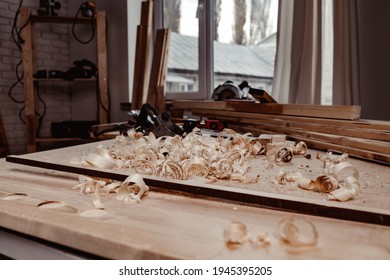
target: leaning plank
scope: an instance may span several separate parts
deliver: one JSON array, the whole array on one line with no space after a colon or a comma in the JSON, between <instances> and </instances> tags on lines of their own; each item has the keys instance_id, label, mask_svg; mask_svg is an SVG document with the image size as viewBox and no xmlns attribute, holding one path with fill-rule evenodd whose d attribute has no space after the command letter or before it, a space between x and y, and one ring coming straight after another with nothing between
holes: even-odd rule
<instances>
[{"instance_id":1,"label":"leaning plank","mask_svg":"<svg viewBox=\"0 0 390 280\"><path fill-rule=\"evenodd\" d=\"M132 104L132 109L140 109L143 103L143 97L145 94L147 87L147 82L146 78L148 70L149 56L149 51L150 41L152 30L153 1L143 1L141 5L141 18L140 23L137 27L136 47L134 68L133 81Z\"/></svg>"},{"instance_id":2,"label":"leaning plank","mask_svg":"<svg viewBox=\"0 0 390 280\"><path fill-rule=\"evenodd\" d=\"M154 51L153 56L151 69L149 83L148 93L146 99L148 103L154 107L158 106L156 103L158 98L157 91L162 89L165 85L167 67L170 33L170 29L160 29L157 30L155 43L153 51Z\"/></svg>"},{"instance_id":3,"label":"leaning plank","mask_svg":"<svg viewBox=\"0 0 390 280\"><path fill-rule=\"evenodd\" d=\"M180 109L210 108L215 108L215 106L228 111L243 112L284 115L299 116L335 119L355 120L359 119L361 110L360 106L335 106L323 105L291 104L276 104L270 103L264 104L247 101L197 101L191 100L187 101L183 100L178 100L173 102L173 107ZM212 102L218 102L214 106ZM211 106L213 107L205 107L207 106Z\"/></svg>"},{"instance_id":4,"label":"leaning plank","mask_svg":"<svg viewBox=\"0 0 390 280\"><path fill-rule=\"evenodd\" d=\"M384 225L390 225L390 211L386 210L380 210L364 207L358 207L351 205L345 206L339 203L328 201L319 201L314 203L311 199L292 197L280 194L273 194L252 190L235 188L224 186L216 186L191 180L183 181L143 175L146 184L150 186L153 191L175 191L179 193L183 193L195 195L199 197L214 199L221 199L258 207L268 207L319 216ZM128 171L118 170L105 170L76 166L68 164L61 164L44 160L36 159L32 156L24 155L26 156L8 156L6 161L31 166L80 174L96 177L108 178L114 180L124 181L128 175Z\"/></svg>"}]
</instances>

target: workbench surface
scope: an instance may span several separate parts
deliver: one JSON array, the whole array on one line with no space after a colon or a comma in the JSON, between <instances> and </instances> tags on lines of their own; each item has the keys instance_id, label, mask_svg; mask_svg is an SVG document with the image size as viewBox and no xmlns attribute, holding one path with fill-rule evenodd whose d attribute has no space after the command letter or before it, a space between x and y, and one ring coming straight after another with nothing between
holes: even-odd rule
<instances>
[{"instance_id":1,"label":"workbench surface","mask_svg":"<svg viewBox=\"0 0 390 280\"><path fill-rule=\"evenodd\" d=\"M33 167L7 162L1 158L0 163L0 227L12 230L59 244L101 257L111 259L390 259L390 226L321 217L253 206L226 200L167 191L151 191L143 198L141 203L125 203L117 200L114 194L101 197L105 212L96 211L92 202L93 196L83 194L72 188L79 182L77 174ZM318 232L318 245L307 247L295 247L285 244L278 235L277 226L280 221L291 215L298 219L307 219L313 224ZM271 243L267 246L255 246L249 242L233 249L226 246L224 239L224 231L232 221L239 221L247 226L249 236L268 234ZM363 190L368 195L361 195L357 201L350 203L351 207L358 207L357 203L363 203L365 208L376 209L381 213L389 214L388 174L378 175L383 185L372 192L367 185ZM40 157L47 160L50 156L57 157L67 150L65 161L75 155L69 154L72 149L56 150L30 155L34 157ZM63 207L53 208L37 207L45 201L58 201ZM361 174L372 178L372 174L360 170ZM372 163L362 162L358 166L370 165L377 166ZM380 166L374 170L389 170L384 166ZM79 146L73 149L75 153L81 150ZM376 206L374 197L380 197ZM89 150L97 143L89 144ZM324 198L318 197L321 204ZM96 215L89 216L88 212Z\"/></svg>"}]
</instances>

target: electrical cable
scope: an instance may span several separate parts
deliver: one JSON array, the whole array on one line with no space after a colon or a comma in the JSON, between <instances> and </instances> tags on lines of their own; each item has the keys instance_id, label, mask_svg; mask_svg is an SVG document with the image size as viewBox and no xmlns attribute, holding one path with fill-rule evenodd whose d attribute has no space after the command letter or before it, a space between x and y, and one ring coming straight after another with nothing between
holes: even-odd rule
<instances>
[{"instance_id":1,"label":"electrical cable","mask_svg":"<svg viewBox=\"0 0 390 280\"><path fill-rule=\"evenodd\" d=\"M23 42L20 37L20 30L17 29L17 20L20 13L20 9L23 3L23 0L20 0L19 4L14 17L12 26L11 31L12 38L16 46L18 47L19 51L21 51L21 45Z\"/></svg>"},{"instance_id":2,"label":"electrical cable","mask_svg":"<svg viewBox=\"0 0 390 280\"><path fill-rule=\"evenodd\" d=\"M42 126L43 120L46 114L47 108L46 104L42 97L41 97L39 89L39 85L37 85L37 96L39 100L42 104L43 106L43 110L42 114L37 113L39 112L34 112L39 116L38 121L38 125L36 135L37 138L39 135L40 130Z\"/></svg>"},{"instance_id":3,"label":"electrical cable","mask_svg":"<svg viewBox=\"0 0 390 280\"><path fill-rule=\"evenodd\" d=\"M23 24L20 29L18 29L17 24L18 19L23 2L23 0L20 0L13 20L11 31L11 36L13 41L20 52L22 52L22 45L24 42L23 38L21 37L21 33L24 28L29 24L30 20L30 18L28 19L26 23ZM21 75L19 73L19 69L22 64L23 60L20 60L16 65L15 70L16 80L10 87L8 91L8 95L10 99L14 102L18 104L24 104L24 100L19 100L14 97L13 97L12 93L14 89L18 84L23 85L23 76L24 78L23 71ZM18 115L20 120L24 125L26 121L22 118L22 114L25 108L25 106L23 106L19 111Z\"/></svg>"},{"instance_id":4,"label":"electrical cable","mask_svg":"<svg viewBox=\"0 0 390 280\"><path fill-rule=\"evenodd\" d=\"M92 28L91 36L88 40L84 41L78 38L75 31L76 22L81 11L82 10L85 3L81 4L77 11L73 21L72 28L72 34L74 37L79 43L86 44L90 43L93 39L95 35L95 30L94 15L91 16L91 30Z\"/></svg>"}]
</instances>

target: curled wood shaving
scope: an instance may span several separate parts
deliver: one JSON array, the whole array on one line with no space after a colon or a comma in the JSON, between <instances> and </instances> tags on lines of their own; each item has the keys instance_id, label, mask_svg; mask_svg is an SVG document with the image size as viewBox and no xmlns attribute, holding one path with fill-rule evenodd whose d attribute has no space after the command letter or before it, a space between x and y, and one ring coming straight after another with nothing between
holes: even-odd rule
<instances>
[{"instance_id":1,"label":"curled wood shaving","mask_svg":"<svg viewBox=\"0 0 390 280\"><path fill-rule=\"evenodd\" d=\"M314 184L314 188L319 192L329 193L337 188L338 184L337 180L334 178L323 175L318 177L317 177Z\"/></svg>"},{"instance_id":2,"label":"curled wood shaving","mask_svg":"<svg viewBox=\"0 0 390 280\"><path fill-rule=\"evenodd\" d=\"M277 227L279 236L284 243L291 246L303 247L308 246L313 246L317 244L318 238L318 233L314 225L309 220L305 219L297 219L291 216L284 218L279 222Z\"/></svg>"},{"instance_id":3,"label":"curled wood shaving","mask_svg":"<svg viewBox=\"0 0 390 280\"><path fill-rule=\"evenodd\" d=\"M246 225L240 222L234 221L229 224L229 225L224 231L224 239L227 246L229 247L242 245L243 243L247 242L247 234L248 234Z\"/></svg>"},{"instance_id":4,"label":"curled wood shaving","mask_svg":"<svg viewBox=\"0 0 390 280\"><path fill-rule=\"evenodd\" d=\"M131 174L120 186L118 189L117 194L117 199L120 200L127 202L133 202L131 201L139 202L141 201L141 197L147 194L149 190L149 188L144 182L142 177L138 174Z\"/></svg>"},{"instance_id":5,"label":"curled wood shaving","mask_svg":"<svg viewBox=\"0 0 390 280\"><path fill-rule=\"evenodd\" d=\"M308 190L314 190L315 188L315 183L312 179L305 177L303 177L298 180L298 186L301 188Z\"/></svg>"},{"instance_id":6,"label":"curled wood shaving","mask_svg":"<svg viewBox=\"0 0 390 280\"><path fill-rule=\"evenodd\" d=\"M267 232L263 233L261 233L257 235L256 236L249 239L249 242L253 243L251 244L257 247L267 247L271 245L271 241L269 236Z\"/></svg>"}]
</instances>

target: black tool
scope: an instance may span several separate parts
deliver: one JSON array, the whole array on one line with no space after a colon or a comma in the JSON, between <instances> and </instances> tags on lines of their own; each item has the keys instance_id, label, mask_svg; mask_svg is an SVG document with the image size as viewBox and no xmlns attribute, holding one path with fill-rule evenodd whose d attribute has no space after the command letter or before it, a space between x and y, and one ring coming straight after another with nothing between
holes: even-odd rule
<instances>
[{"instance_id":1,"label":"black tool","mask_svg":"<svg viewBox=\"0 0 390 280\"><path fill-rule=\"evenodd\" d=\"M84 79L91 78L96 78L98 75L98 70L96 65L92 62L86 59L84 59L80 61L74 61L74 66L65 72L65 77L63 77L67 80L73 80L79 78L86 78Z\"/></svg>"},{"instance_id":2,"label":"black tool","mask_svg":"<svg viewBox=\"0 0 390 280\"><path fill-rule=\"evenodd\" d=\"M170 114L167 112L160 114L149 104L146 103L142 106L138 117L135 126L136 131L142 132L146 135L152 132L157 138L163 136L168 136L183 135L184 131L178 126L171 122L170 118Z\"/></svg>"},{"instance_id":3,"label":"black tool","mask_svg":"<svg viewBox=\"0 0 390 280\"><path fill-rule=\"evenodd\" d=\"M84 17L93 17L95 15L96 11L96 6L95 2L91 1L87 1L87 2L82 3L79 9L80 9L81 15Z\"/></svg>"},{"instance_id":4,"label":"black tool","mask_svg":"<svg viewBox=\"0 0 390 280\"><path fill-rule=\"evenodd\" d=\"M61 4L58 2L54 0L40 0L40 7L37 11L38 15L43 16L56 16L58 15L56 11L57 9L58 11L61 7Z\"/></svg>"}]
</instances>

